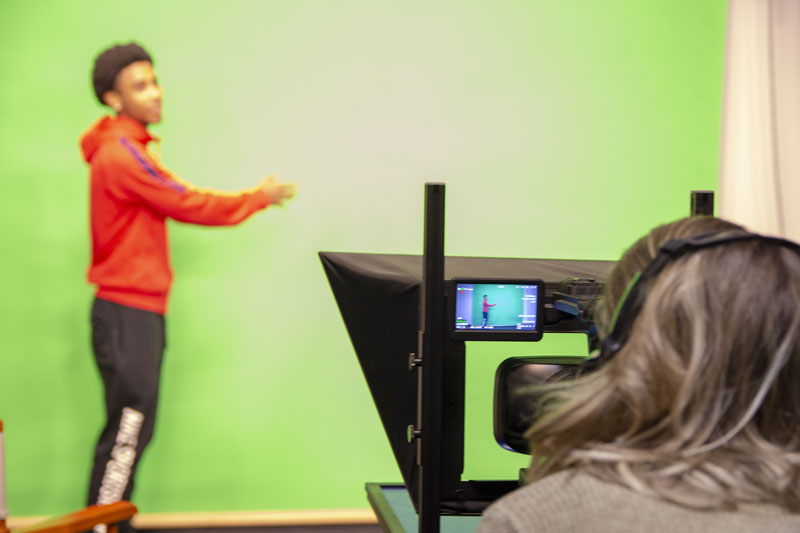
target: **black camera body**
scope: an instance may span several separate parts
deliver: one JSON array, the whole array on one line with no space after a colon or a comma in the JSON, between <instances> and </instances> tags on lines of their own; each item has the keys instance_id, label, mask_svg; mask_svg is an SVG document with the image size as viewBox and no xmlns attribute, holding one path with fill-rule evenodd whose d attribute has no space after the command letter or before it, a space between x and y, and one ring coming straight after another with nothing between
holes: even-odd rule
<instances>
[{"instance_id":1,"label":"black camera body","mask_svg":"<svg viewBox=\"0 0 800 533\"><path fill-rule=\"evenodd\" d=\"M587 359L585 355L568 356L512 357L502 361L495 374L493 421L494 436L500 446L510 451L526 454L530 453L528 441L525 437L526 430L538 419L543 399L538 387L544 384L573 378L587 368L584 364ZM543 329L547 326L552 328L563 322L571 322L573 331L577 330L586 334L589 355L599 346L594 312L603 290L603 284L592 278L567 278L560 282L547 303L542 302L544 309L539 327Z\"/></svg>"}]
</instances>

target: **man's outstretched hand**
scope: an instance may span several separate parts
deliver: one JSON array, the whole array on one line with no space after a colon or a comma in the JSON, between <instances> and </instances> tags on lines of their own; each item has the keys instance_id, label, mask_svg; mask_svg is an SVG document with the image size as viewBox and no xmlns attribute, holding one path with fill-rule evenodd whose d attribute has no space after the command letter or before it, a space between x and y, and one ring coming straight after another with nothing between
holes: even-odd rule
<instances>
[{"instance_id":1,"label":"man's outstretched hand","mask_svg":"<svg viewBox=\"0 0 800 533\"><path fill-rule=\"evenodd\" d=\"M274 176L268 176L262 180L259 186L266 192L270 199L270 205L275 205L282 206L285 201L295 197L296 185L293 183L278 182Z\"/></svg>"}]
</instances>

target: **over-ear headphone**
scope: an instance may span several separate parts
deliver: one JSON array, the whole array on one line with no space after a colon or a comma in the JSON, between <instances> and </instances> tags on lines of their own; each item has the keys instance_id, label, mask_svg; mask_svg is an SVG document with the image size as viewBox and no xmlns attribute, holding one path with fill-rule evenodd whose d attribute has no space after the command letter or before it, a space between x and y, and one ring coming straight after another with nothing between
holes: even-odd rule
<instances>
[{"instance_id":1,"label":"over-ear headphone","mask_svg":"<svg viewBox=\"0 0 800 533\"><path fill-rule=\"evenodd\" d=\"M776 237L766 236L741 230L729 230L680 239L670 240L661 247L658 254L645 269L638 273L631 279L618 304L609 325L610 333L602 341L599 354L585 363L590 368L594 368L614 357L628 340L633 324L645 301L653 279L657 277L667 264L687 254L698 250L736 242L756 240L784 247L800 254L800 245L792 241Z\"/></svg>"},{"instance_id":2,"label":"over-ear headphone","mask_svg":"<svg viewBox=\"0 0 800 533\"><path fill-rule=\"evenodd\" d=\"M616 306L608 328L609 334L602 341L598 350L581 364L566 364L559 370L544 377L540 376L545 371L540 362L528 361L515 364L519 367L532 364L541 368L535 373L527 373L525 380L536 375L536 382L526 382L533 386L571 380L591 373L613 358L622 348L628 340L637 316L643 308L654 281L669 263L687 254L706 248L744 241L759 241L786 248L800 255L800 244L781 238L765 236L741 230L723 230L682 239L673 239L661 246L657 255L644 269L633 276ZM506 447L522 453L529 453L528 442L523 434L539 417L539 407L532 408L529 395L526 401L518 402L519 396L511 396L510 391L516 390L506 384L503 388L496 388L495 411L495 437ZM692 450L689 455L702 453L727 440L744 426L759 406L774 374L766 377L760 391L754 397L748 412L732 429L716 440ZM505 383L514 367L514 359L508 359L498 370L498 383ZM777 364L775 374L781 368ZM503 370L503 381L499 378Z\"/></svg>"}]
</instances>

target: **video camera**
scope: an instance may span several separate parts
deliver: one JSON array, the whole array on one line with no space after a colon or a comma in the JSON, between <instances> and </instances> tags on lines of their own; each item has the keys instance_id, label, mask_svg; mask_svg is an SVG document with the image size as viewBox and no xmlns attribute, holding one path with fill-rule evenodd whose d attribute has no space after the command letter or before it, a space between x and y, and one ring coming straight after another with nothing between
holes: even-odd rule
<instances>
[{"instance_id":1,"label":"video camera","mask_svg":"<svg viewBox=\"0 0 800 533\"><path fill-rule=\"evenodd\" d=\"M586 371L581 358L571 357L511 357L501 363L495 374L493 427L495 438L499 445L507 450L525 454L530 454L528 442L524 434L539 417L539 395L536 389L541 384L572 379L581 371ZM603 291L603 284L592 278L568 278L561 281L553 295L552 303L547 305L542 322L542 329L567 321L576 321L580 330L587 335L588 354L593 353L599 345L594 311Z\"/></svg>"}]
</instances>

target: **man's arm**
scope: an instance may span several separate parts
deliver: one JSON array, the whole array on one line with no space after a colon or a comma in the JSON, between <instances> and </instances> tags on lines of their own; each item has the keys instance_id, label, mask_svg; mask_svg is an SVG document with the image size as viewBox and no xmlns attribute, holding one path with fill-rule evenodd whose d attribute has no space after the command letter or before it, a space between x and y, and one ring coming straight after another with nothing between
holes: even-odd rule
<instances>
[{"instance_id":1,"label":"man's arm","mask_svg":"<svg viewBox=\"0 0 800 533\"><path fill-rule=\"evenodd\" d=\"M187 223L206 225L236 225L254 213L271 205L282 205L284 201L294 196L294 185L277 181L272 177L265 178L257 187L232 193L228 193L198 188L175 176L155 162L144 150L124 139L120 139L120 143L109 155L117 162L111 190L122 199L141 202L163 216Z\"/></svg>"}]
</instances>

